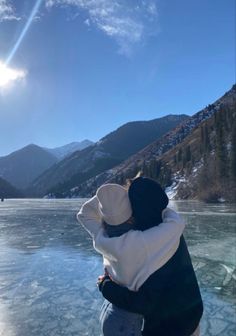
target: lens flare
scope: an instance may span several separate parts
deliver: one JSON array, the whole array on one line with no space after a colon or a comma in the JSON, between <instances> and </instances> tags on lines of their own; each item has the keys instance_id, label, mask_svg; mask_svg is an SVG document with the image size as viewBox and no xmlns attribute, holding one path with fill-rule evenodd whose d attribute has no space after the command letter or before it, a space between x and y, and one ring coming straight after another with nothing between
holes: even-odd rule
<instances>
[{"instance_id":1,"label":"lens flare","mask_svg":"<svg viewBox=\"0 0 236 336\"><path fill-rule=\"evenodd\" d=\"M6 67L11 61L19 47L29 28L43 0L37 0L27 21L22 31L13 48L7 58L5 62Z\"/></svg>"}]
</instances>

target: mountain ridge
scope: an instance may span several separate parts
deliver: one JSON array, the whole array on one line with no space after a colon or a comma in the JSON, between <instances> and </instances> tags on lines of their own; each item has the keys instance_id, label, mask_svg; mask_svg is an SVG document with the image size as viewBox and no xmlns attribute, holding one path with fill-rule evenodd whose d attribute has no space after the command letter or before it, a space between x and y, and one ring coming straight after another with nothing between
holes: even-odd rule
<instances>
[{"instance_id":1,"label":"mountain ridge","mask_svg":"<svg viewBox=\"0 0 236 336\"><path fill-rule=\"evenodd\" d=\"M64 195L72 197L78 197L76 196L87 197L92 196L98 186L104 183L117 183L124 184L126 178L134 177L137 172L143 169L144 165L150 166L154 162L158 160L163 155L183 142L194 130L196 128L202 123L213 116L220 108L220 106L225 104L232 109L235 103L236 89L235 85L214 103L209 105L205 108L198 112L171 131L166 134L160 139L155 141L137 153L133 155L119 165L96 176L96 177L89 179Z\"/></svg>"},{"instance_id":2,"label":"mountain ridge","mask_svg":"<svg viewBox=\"0 0 236 336\"><path fill-rule=\"evenodd\" d=\"M7 181L0 177L0 199L11 198L21 198L25 196L17 189L13 186Z\"/></svg>"},{"instance_id":3,"label":"mountain ridge","mask_svg":"<svg viewBox=\"0 0 236 336\"><path fill-rule=\"evenodd\" d=\"M32 180L39 174L57 161L57 158L40 147L34 144L30 144L7 155L0 158L0 176L11 184L15 187L19 189L23 189L29 185Z\"/></svg>"},{"instance_id":4,"label":"mountain ridge","mask_svg":"<svg viewBox=\"0 0 236 336\"><path fill-rule=\"evenodd\" d=\"M81 141L80 142L76 141L66 144L67 145L58 146L54 148L43 147L44 149L55 156L60 160L64 159L65 157L70 155L71 154L76 151L81 150L94 144L95 143L87 139L85 139Z\"/></svg>"},{"instance_id":5,"label":"mountain ridge","mask_svg":"<svg viewBox=\"0 0 236 336\"><path fill-rule=\"evenodd\" d=\"M61 146L54 148L44 148L38 145L32 143L27 145L4 156L0 156L0 176L14 186L19 189L27 189L30 183L38 176L56 163L61 159L69 155L73 152L86 147L94 143L86 139L80 142L74 142Z\"/></svg>"},{"instance_id":6,"label":"mountain ridge","mask_svg":"<svg viewBox=\"0 0 236 336\"><path fill-rule=\"evenodd\" d=\"M61 189L64 183L68 183L71 187L78 182L82 182L87 179L115 166L137 151L144 147L155 139L161 136L181 122L189 117L185 115L169 115L164 117L159 118L148 121L138 121L126 123L108 134L93 145L81 151L75 152L71 155L57 164L50 168L32 183L32 190L36 190L41 196L48 192L58 185Z\"/></svg>"}]
</instances>

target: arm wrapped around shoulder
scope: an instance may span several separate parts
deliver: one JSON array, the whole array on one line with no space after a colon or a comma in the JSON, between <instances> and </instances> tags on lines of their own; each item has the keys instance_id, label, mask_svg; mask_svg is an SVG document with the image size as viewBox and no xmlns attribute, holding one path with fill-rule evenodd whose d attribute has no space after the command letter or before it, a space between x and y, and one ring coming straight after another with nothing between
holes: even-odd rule
<instances>
[{"instance_id":1,"label":"arm wrapped around shoulder","mask_svg":"<svg viewBox=\"0 0 236 336\"><path fill-rule=\"evenodd\" d=\"M143 231L143 237L146 244L147 250L151 252L158 251L165 255L165 251L167 252L171 247L176 245L180 238L183 233L185 226L185 222L180 215L170 208L167 208L162 211L163 222L157 226L155 226L147 230Z\"/></svg>"}]
</instances>

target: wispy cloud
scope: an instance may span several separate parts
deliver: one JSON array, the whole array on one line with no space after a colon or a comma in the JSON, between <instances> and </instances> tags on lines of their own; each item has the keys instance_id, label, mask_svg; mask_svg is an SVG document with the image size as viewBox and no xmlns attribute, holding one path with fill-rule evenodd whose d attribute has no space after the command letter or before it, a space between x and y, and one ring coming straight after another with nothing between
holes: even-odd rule
<instances>
[{"instance_id":1,"label":"wispy cloud","mask_svg":"<svg viewBox=\"0 0 236 336\"><path fill-rule=\"evenodd\" d=\"M54 6L59 6L63 7L72 6L78 11L84 11L87 15L85 22L86 25L91 26L93 25L110 37L115 39L119 46L120 53L129 55L137 44L141 43L150 32L152 28L153 23L157 18L157 8L155 0L125 0L127 1L119 0L46 0L46 7L51 8Z\"/></svg>"},{"instance_id":2,"label":"wispy cloud","mask_svg":"<svg viewBox=\"0 0 236 336\"><path fill-rule=\"evenodd\" d=\"M1 92L4 90L8 89L14 85L17 82L24 80L27 74L27 73L25 70L16 68L12 68L8 66L7 66L2 62L0 60L0 90Z\"/></svg>"},{"instance_id":3,"label":"wispy cloud","mask_svg":"<svg viewBox=\"0 0 236 336\"><path fill-rule=\"evenodd\" d=\"M0 22L4 21L19 20L21 19L16 15L15 10L10 0L0 0Z\"/></svg>"}]
</instances>

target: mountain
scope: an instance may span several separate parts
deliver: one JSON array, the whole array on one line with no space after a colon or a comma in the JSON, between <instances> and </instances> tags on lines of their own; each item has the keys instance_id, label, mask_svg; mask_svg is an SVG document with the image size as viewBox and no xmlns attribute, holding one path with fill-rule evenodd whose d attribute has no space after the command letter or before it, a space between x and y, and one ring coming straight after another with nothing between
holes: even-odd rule
<instances>
[{"instance_id":1,"label":"mountain","mask_svg":"<svg viewBox=\"0 0 236 336\"><path fill-rule=\"evenodd\" d=\"M58 163L46 171L30 185L35 194L41 196L51 192L58 194L70 189L96 175L115 166L156 139L159 138L184 120L189 118L185 115L170 115L164 117L148 121L142 121L130 122L120 127L115 131L110 133L95 144L73 154Z\"/></svg>"},{"instance_id":2,"label":"mountain","mask_svg":"<svg viewBox=\"0 0 236 336\"><path fill-rule=\"evenodd\" d=\"M15 188L9 183L5 180L0 177L0 199L5 198L18 198L23 197L22 193Z\"/></svg>"},{"instance_id":3,"label":"mountain","mask_svg":"<svg viewBox=\"0 0 236 336\"><path fill-rule=\"evenodd\" d=\"M226 201L235 202L236 198L236 86L234 86L232 91L227 95L215 112L214 115L197 127L183 142L164 155L160 158L164 168L167 164L171 177L170 185L167 189L169 196L173 199L199 199L203 201L210 202Z\"/></svg>"},{"instance_id":4,"label":"mountain","mask_svg":"<svg viewBox=\"0 0 236 336\"><path fill-rule=\"evenodd\" d=\"M222 198L235 201L235 196L236 192L234 179L236 160L235 128L236 106L236 84L232 89L214 103L209 105L166 134L120 164L78 185L63 196L77 197L75 196L89 197L94 193L98 186L104 183L113 182L124 184L128 178L132 178L140 171L146 176L152 177L157 180L165 187L169 187L168 191L171 197L180 199L191 198L197 198L205 201L216 200Z\"/></svg>"},{"instance_id":5,"label":"mountain","mask_svg":"<svg viewBox=\"0 0 236 336\"><path fill-rule=\"evenodd\" d=\"M71 154L76 151L81 150L94 144L92 141L86 139L80 142L74 142L67 144L66 145L54 148L45 148L44 146L44 149L55 156L60 160L64 159L65 157L70 155Z\"/></svg>"},{"instance_id":6,"label":"mountain","mask_svg":"<svg viewBox=\"0 0 236 336\"><path fill-rule=\"evenodd\" d=\"M38 146L33 144L31 144L6 156L0 158L0 177L6 180L10 183L15 187L22 189L26 188L32 181L44 171L57 162L57 158L53 155L49 153L45 150Z\"/></svg>"}]
</instances>

